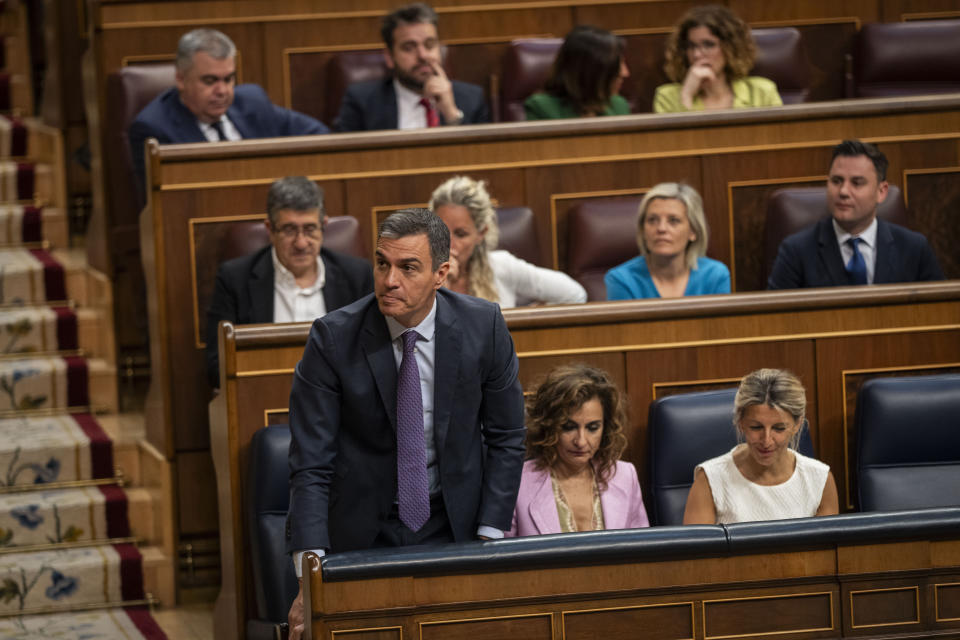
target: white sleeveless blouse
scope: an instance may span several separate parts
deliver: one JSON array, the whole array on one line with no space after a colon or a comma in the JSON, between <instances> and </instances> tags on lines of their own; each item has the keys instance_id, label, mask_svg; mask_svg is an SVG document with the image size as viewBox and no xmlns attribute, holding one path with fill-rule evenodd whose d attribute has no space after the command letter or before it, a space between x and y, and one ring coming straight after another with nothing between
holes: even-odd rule
<instances>
[{"instance_id":1,"label":"white sleeveless blouse","mask_svg":"<svg viewBox=\"0 0 960 640\"><path fill-rule=\"evenodd\" d=\"M696 468L703 469L709 482L717 517L717 524L808 517L814 516L820 504L830 466L794 451L796 458L795 471L788 480L778 485L765 486L754 483L743 476L734 463L733 455L737 447L723 455L706 461Z\"/></svg>"}]
</instances>

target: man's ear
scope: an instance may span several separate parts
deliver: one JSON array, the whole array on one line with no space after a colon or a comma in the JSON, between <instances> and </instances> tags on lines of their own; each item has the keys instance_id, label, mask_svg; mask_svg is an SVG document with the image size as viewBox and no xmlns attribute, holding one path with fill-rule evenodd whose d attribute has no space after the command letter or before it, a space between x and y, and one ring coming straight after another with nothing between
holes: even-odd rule
<instances>
[{"instance_id":1,"label":"man's ear","mask_svg":"<svg viewBox=\"0 0 960 640\"><path fill-rule=\"evenodd\" d=\"M179 91L183 91L184 87L184 78L183 73L178 68L175 72L175 85Z\"/></svg>"},{"instance_id":2,"label":"man's ear","mask_svg":"<svg viewBox=\"0 0 960 640\"><path fill-rule=\"evenodd\" d=\"M445 260L440 266L436 272L436 280L434 284L434 288L438 289L445 284L446 278L450 268L450 262Z\"/></svg>"},{"instance_id":3,"label":"man's ear","mask_svg":"<svg viewBox=\"0 0 960 640\"><path fill-rule=\"evenodd\" d=\"M878 186L877 199L878 204L882 203L886 198L889 192L889 183L885 180L880 182Z\"/></svg>"},{"instance_id":4,"label":"man's ear","mask_svg":"<svg viewBox=\"0 0 960 640\"><path fill-rule=\"evenodd\" d=\"M383 53L384 61L388 69L393 70L395 66L393 57L390 49L384 48Z\"/></svg>"}]
</instances>

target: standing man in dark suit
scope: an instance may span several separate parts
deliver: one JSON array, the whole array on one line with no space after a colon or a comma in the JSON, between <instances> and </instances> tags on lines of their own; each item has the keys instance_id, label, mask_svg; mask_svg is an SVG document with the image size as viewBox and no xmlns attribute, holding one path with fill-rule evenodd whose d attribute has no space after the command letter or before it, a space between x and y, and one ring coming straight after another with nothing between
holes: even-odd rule
<instances>
[{"instance_id":1,"label":"standing man in dark suit","mask_svg":"<svg viewBox=\"0 0 960 640\"><path fill-rule=\"evenodd\" d=\"M393 129L412 129L445 125L472 124L489 122L489 116L482 87L448 79L441 63L441 47L438 35L438 19L433 9L424 3L415 3L395 10L384 17L381 32L385 47L384 58L393 75L385 79L352 84L347 88L335 125L337 131L355 131Z\"/></svg>"},{"instance_id":2,"label":"standing man in dark suit","mask_svg":"<svg viewBox=\"0 0 960 640\"><path fill-rule=\"evenodd\" d=\"M129 138L134 166L140 180L141 194L144 189L144 141L150 137L155 138L162 144L233 140L329 133L328 127L310 116L273 105L261 87L251 84L236 86L236 47L229 37L217 30L201 28L190 31L181 37L176 54L176 85L160 94L141 111L129 129Z\"/></svg>"},{"instance_id":3,"label":"standing man in dark suit","mask_svg":"<svg viewBox=\"0 0 960 640\"><path fill-rule=\"evenodd\" d=\"M406 209L388 216L379 229L374 269L375 293L314 322L303 356L296 369L290 399L290 474L291 498L286 532L287 550L293 554L299 576L301 551L324 552L499 537L510 528L524 457L524 413L516 353L498 305L442 289L449 267L450 234L442 220L427 209ZM302 590L290 613L291 629L302 624Z\"/></svg>"},{"instance_id":4,"label":"standing man in dark suit","mask_svg":"<svg viewBox=\"0 0 960 640\"><path fill-rule=\"evenodd\" d=\"M267 200L268 217L265 224L270 233L271 244L249 255L227 261L219 267L207 317L206 355L209 381L212 387L219 387L218 326L221 319L236 324L311 321L329 312L349 304L373 291L372 269L369 261L322 247L325 215L322 190L312 180L298 176L277 180L270 187Z\"/></svg>"},{"instance_id":5,"label":"standing man in dark suit","mask_svg":"<svg viewBox=\"0 0 960 640\"><path fill-rule=\"evenodd\" d=\"M788 237L781 244L768 281L768 289L783 289L942 280L943 276L934 254L925 237L920 234L876 218L878 205L887 197L888 185L886 180L887 158L874 145L856 140L846 140L834 147L827 183L827 205L831 215L812 226Z\"/></svg>"}]
</instances>

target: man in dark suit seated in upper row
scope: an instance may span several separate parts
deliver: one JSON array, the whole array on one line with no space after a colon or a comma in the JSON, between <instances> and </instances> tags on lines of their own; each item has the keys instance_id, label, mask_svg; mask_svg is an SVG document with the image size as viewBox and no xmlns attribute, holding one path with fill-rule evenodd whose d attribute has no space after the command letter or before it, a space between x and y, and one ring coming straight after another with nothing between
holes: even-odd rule
<instances>
[{"instance_id":1,"label":"man in dark suit seated in upper row","mask_svg":"<svg viewBox=\"0 0 960 640\"><path fill-rule=\"evenodd\" d=\"M387 67L394 73L386 79L352 84L347 89L335 125L337 131L355 131L393 129L413 129L445 125L484 123L490 121L482 87L448 79L441 63L441 46L438 34L438 18L432 8L420 2L395 9L384 17L380 33L385 45L384 55Z\"/></svg>"},{"instance_id":2,"label":"man in dark suit seated in upper row","mask_svg":"<svg viewBox=\"0 0 960 640\"><path fill-rule=\"evenodd\" d=\"M236 47L229 37L217 30L201 28L190 31L181 37L176 52L176 85L160 94L141 111L129 129L129 138L134 165L139 177L141 190L144 186L144 141L150 137L155 138L162 144L233 140L328 133L329 129L321 122L309 116L274 105L260 86L253 84L236 85Z\"/></svg>"},{"instance_id":3,"label":"man in dark suit seated in upper row","mask_svg":"<svg viewBox=\"0 0 960 640\"><path fill-rule=\"evenodd\" d=\"M827 205L831 215L808 228L790 236L781 243L768 282L768 289L783 289L942 280L943 276L932 249L923 235L876 218L878 205L886 199L888 188L886 177L888 159L874 145L856 140L847 140L834 147L827 183Z\"/></svg>"},{"instance_id":4,"label":"man in dark suit seated in upper row","mask_svg":"<svg viewBox=\"0 0 960 640\"><path fill-rule=\"evenodd\" d=\"M219 387L218 326L221 319L239 324L312 321L328 312L347 305L373 291L373 273L369 261L322 248L325 214L321 190L313 181L303 177L286 177L271 184L267 200L268 219L265 224L270 232L271 244L251 254L225 262L219 268L207 317L206 355L209 381L212 387Z\"/></svg>"}]
</instances>

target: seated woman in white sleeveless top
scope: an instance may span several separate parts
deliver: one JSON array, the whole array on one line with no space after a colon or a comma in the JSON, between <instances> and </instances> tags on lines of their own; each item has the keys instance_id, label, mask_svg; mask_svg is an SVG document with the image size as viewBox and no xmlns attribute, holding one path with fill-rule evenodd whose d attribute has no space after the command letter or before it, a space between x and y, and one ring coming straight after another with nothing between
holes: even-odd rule
<instances>
[{"instance_id":1,"label":"seated woman in white sleeveless top","mask_svg":"<svg viewBox=\"0 0 960 640\"><path fill-rule=\"evenodd\" d=\"M749 374L742 379L735 398L734 423L740 443L726 454L709 460L696 467L694 481L688 495L683 524L714 524L807 517L838 514L838 495L835 481L827 465L796 452L806 408L805 390L799 380L790 372L774 369L760 369Z\"/></svg>"}]
</instances>

